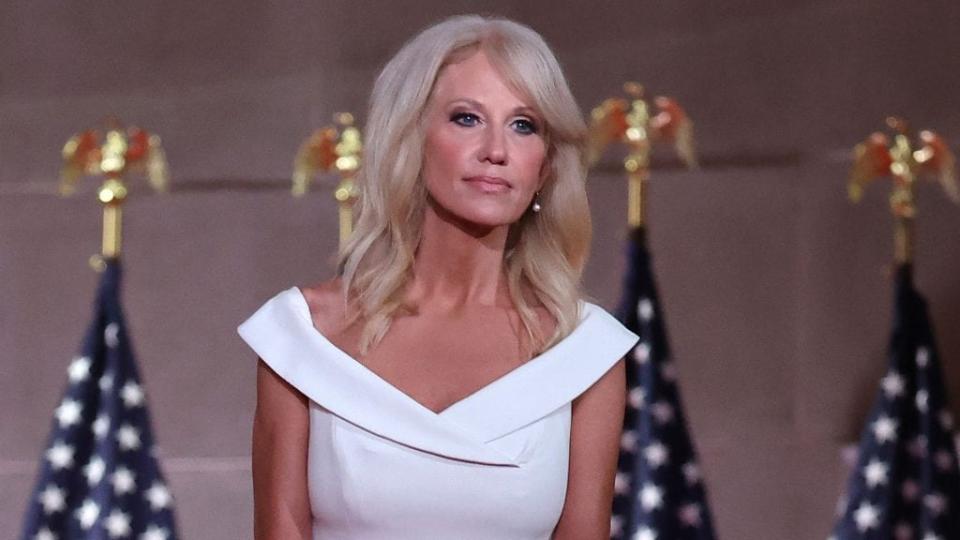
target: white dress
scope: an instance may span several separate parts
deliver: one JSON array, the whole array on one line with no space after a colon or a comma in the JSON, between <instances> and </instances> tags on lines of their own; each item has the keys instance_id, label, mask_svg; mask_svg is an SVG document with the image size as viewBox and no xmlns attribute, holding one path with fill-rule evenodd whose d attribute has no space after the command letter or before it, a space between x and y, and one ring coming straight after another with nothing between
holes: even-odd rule
<instances>
[{"instance_id":1,"label":"white dress","mask_svg":"<svg viewBox=\"0 0 960 540\"><path fill-rule=\"evenodd\" d=\"M586 390L632 347L638 338L600 307L583 302L579 327L553 347L439 413L429 410L335 346L314 327L306 300L296 286L275 296L239 327L238 333L271 369L310 399L308 486L313 519L313 537L318 540L549 539L563 508L567 481L572 400Z\"/></svg>"}]
</instances>

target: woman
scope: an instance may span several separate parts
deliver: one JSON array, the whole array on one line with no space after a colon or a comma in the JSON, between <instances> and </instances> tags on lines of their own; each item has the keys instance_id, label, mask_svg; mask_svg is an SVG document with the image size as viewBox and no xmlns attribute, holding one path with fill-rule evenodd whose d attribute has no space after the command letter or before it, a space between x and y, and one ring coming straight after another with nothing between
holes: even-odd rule
<instances>
[{"instance_id":1,"label":"woman","mask_svg":"<svg viewBox=\"0 0 960 540\"><path fill-rule=\"evenodd\" d=\"M427 29L403 47L376 80L369 113L356 229L341 255L340 276L317 286L280 292L239 328L240 334L259 355L257 408L252 439L256 538L375 539L607 539L624 398L623 355L637 339L600 308L579 300L578 282L591 237L581 154L585 125L556 61L539 34L510 21L469 16L453 18Z\"/></svg>"}]
</instances>

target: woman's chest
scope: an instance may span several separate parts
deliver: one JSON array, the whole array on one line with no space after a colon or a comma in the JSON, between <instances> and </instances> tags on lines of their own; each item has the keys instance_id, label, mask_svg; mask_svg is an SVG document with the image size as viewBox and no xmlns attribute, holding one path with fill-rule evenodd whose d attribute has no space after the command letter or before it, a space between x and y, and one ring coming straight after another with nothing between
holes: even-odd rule
<instances>
[{"instance_id":1,"label":"woman's chest","mask_svg":"<svg viewBox=\"0 0 960 540\"><path fill-rule=\"evenodd\" d=\"M570 408L566 406L535 422L486 444L512 460L513 465L492 465L469 462L427 452L410 444L403 444L387 439L343 419L314 404L311 409L310 439L308 467L311 504L316 522L329 533L342 530L361 531L369 537L405 538L403 530L412 530L415 537L506 538L531 539L548 538L560 515L565 495L568 465ZM438 423L447 421L441 416L437 416Z\"/></svg>"},{"instance_id":2,"label":"woman's chest","mask_svg":"<svg viewBox=\"0 0 960 540\"><path fill-rule=\"evenodd\" d=\"M435 413L439 413L514 370L529 357L522 352L521 340L515 335L514 329L502 321L481 319L442 321L400 319L395 323L378 346L357 361L363 366L418 403Z\"/></svg>"}]
</instances>

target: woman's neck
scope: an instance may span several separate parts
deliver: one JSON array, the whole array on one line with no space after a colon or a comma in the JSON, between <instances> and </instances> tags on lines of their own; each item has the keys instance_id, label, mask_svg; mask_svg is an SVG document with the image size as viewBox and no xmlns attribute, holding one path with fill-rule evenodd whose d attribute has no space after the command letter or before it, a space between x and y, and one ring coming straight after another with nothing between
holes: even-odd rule
<instances>
[{"instance_id":1,"label":"woman's neck","mask_svg":"<svg viewBox=\"0 0 960 540\"><path fill-rule=\"evenodd\" d=\"M504 274L503 259L508 227L480 228L444 215L442 210L428 203L424 218L420 242L415 257L413 271L414 276L407 299L422 309L450 311L459 309L468 304L491 306L509 303L509 296Z\"/></svg>"}]
</instances>

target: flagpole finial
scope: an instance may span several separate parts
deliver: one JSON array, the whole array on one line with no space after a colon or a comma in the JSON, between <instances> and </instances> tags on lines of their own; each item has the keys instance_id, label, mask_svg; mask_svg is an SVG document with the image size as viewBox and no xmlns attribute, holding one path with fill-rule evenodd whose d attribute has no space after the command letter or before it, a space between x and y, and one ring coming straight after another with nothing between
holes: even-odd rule
<instances>
[{"instance_id":1,"label":"flagpole finial","mask_svg":"<svg viewBox=\"0 0 960 540\"><path fill-rule=\"evenodd\" d=\"M91 257L90 265L99 272L105 267L103 259L119 257L121 246L122 206L129 194L123 178L131 173L142 173L156 192L166 192L169 185L169 170L159 137L134 126L124 127L116 117L109 117L97 128L91 128L73 136L65 143L62 153L63 162L59 189L61 196L68 196L75 192L79 179L85 176L105 176L104 181L97 191L97 198L103 206L103 224L101 255Z\"/></svg>"},{"instance_id":2,"label":"flagpole finial","mask_svg":"<svg viewBox=\"0 0 960 540\"><path fill-rule=\"evenodd\" d=\"M339 208L339 239L342 247L352 232L353 219L352 208L358 196L358 192L355 182L356 173L359 168L362 154L362 138L359 129L354 126L354 116L348 112L338 112L333 115L334 124L317 130L303 142L295 158L292 179L292 194L296 197L301 197L309 191L309 185L313 177L320 172L336 171L340 176L340 180L333 194Z\"/></svg>"},{"instance_id":3,"label":"flagpole finial","mask_svg":"<svg viewBox=\"0 0 960 540\"><path fill-rule=\"evenodd\" d=\"M88 263L93 270L98 273L102 273L106 270L107 266L106 261L102 255L98 254L95 254L90 256Z\"/></svg>"},{"instance_id":4,"label":"flagpole finial","mask_svg":"<svg viewBox=\"0 0 960 540\"><path fill-rule=\"evenodd\" d=\"M932 175L937 177L947 196L956 203L960 203L955 157L945 140L933 131L925 130L914 136L906 120L896 116L889 116L884 120L891 133L892 137L882 132L874 132L853 149L853 163L848 182L848 195L852 202L859 202L868 184L879 178L889 176L894 180L889 199L891 211L895 219L894 244L894 259L897 265L912 263L914 246L914 220L916 216L916 180L923 176Z\"/></svg>"},{"instance_id":5,"label":"flagpole finial","mask_svg":"<svg viewBox=\"0 0 960 540\"><path fill-rule=\"evenodd\" d=\"M646 221L645 185L649 178L650 158L653 143L661 141L673 142L680 159L690 168L695 168L697 164L693 140L693 125L686 113L675 99L664 96L656 96L653 101L657 109L657 114L650 114L650 106L645 97L645 87L637 82L629 81L623 84L623 91L629 98L614 97L605 100L591 111L591 123L588 135L587 154L587 163L591 166L597 162L607 146L614 142L623 142L629 151L622 164L628 177L628 226L633 227L643 226Z\"/></svg>"}]
</instances>

